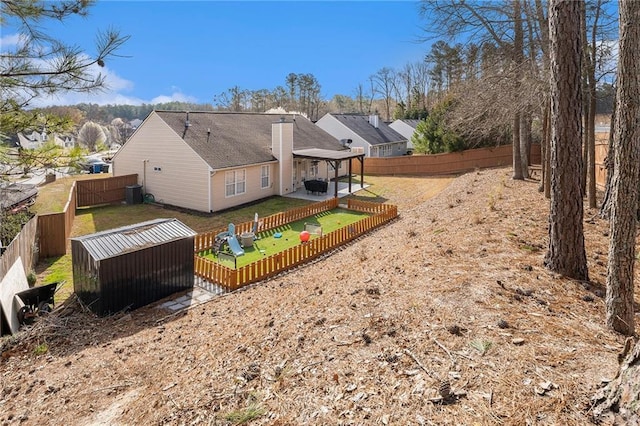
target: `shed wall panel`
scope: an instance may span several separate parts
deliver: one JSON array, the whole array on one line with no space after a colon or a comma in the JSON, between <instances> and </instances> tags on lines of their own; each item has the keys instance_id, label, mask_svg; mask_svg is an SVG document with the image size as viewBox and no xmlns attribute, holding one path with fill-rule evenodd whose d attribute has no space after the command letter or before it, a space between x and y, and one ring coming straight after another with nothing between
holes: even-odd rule
<instances>
[{"instance_id":1,"label":"shed wall panel","mask_svg":"<svg viewBox=\"0 0 640 426\"><path fill-rule=\"evenodd\" d=\"M98 315L107 315L116 313L125 309L136 309L154 302L178 292L190 289L194 286L194 236L180 239L147 247L97 261L91 255L81 240L72 240L72 249L74 284L74 289L79 298Z\"/></svg>"}]
</instances>

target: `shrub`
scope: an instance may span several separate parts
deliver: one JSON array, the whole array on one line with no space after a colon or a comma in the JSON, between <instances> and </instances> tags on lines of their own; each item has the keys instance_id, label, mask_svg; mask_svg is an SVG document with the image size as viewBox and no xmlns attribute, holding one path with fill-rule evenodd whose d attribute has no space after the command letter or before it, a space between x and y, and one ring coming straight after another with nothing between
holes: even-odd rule
<instances>
[{"instance_id":1,"label":"shrub","mask_svg":"<svg viewBox=\"0 0 640 426\"><path fill-rule=\"evenodd\" d=\"M460 151L465 149L465 141L457 132L447 126L446 117L448 113L455 107L455 103L453 99L447 98L435 107L424 121L420 121L416 127L416 131L412 137L412 142L417 152L422 153L431 154Z\"/></svg>"}]
</instances>

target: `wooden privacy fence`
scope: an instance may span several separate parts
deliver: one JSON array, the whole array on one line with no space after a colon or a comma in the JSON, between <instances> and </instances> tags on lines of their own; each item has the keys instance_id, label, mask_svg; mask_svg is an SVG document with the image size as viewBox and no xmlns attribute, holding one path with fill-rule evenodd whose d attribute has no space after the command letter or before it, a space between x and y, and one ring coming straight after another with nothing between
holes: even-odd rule
<instances>
[{"instance_id":1,"label":"wooden privacy fence","mask_svg":"<svg viewBox=\"0 0 640 426\"><path fill-rule=\"evenodd\" d=\"M38 221L37 217L32 217L27 223L9 245L0 257L0 278L4 277L8 271L18 258L21 258L22 263L25 274L30 273L37 259L37 253L35 253L35 247Z\"/></svg>"},{"instance_id":2,"label":"wooden privacy fence","mask_svg":"<svg viewBox=\"0 0 640 426\"><path fill-rule=\"evenodd\" d=\"M369 157L365 158L364 163L365 174L372 175L442 175L463 173L480 168L487 168L504 166L512 164L512 145L505 145L491 148L481 148L459 152L429 155L414 155L394 157L375 158ZM529 159L531 164L540 164L540 144L534 144L531 148ZM360 173L360 163L356 162L353 173Z\"/></svg>"},{"instance_id":3,"label":"wooden privacy fence","mask_svg":"<svg viewBox=\"0 0 640 426\"><path fill-rule=\"evenodd\" d=\"M77 203L77 208L124 201L126 198L126 186L137 185L137 174L119 176L101 179L83 180L76 181Z\"/></svg>"},{"instance_id":4,"label":"wooden privacy fence","mask_svg":"<svg viewBox=\"0 0 640 426\"><path fill-rule=\"evenodd\" d=\"M76 182L74 182L71 188L67 202L64 207L63 212L38 215L39 253L39 257L47 257L60 256L66 254L67 240L71 232L76 212Z\"/></svg>"},{"instance_id":5,"label":"wooden privacy fence","mask_svg":"<svg viewBox=\"0 0 640 426\"><path fill-rule=\"evenodd\" d=\"M606 180L606 167L604 162L608 152L608 143L604 143L600 141L596 141L595 148L595 174L596 184L597 188L602 190L605 188Z\"/></svg>"},{"instance_id":6,"label":"wooden privacy fence","mask_svg":"<svg viewBox=\"0 0 640 426\"><path fill-rule=\"evenodd\" d=\"M331 199L306 206L296 208L259 219L260 225L259 231L262 232L271 230L295 221L327 211L334 209L338 206L338 198L331 198ZM215 236L222 232L227 231L227 227L196 235L194 245L195 252L198 253L210 249L215 241ZM253 220L235 225L236 234L240 234L251 231L254 223Z\"/></svg>"},{"instance_id":7,"label":"wooden privacy fence","mask_svg":"<svg viewBox=\"0 0 640 426\"><path fill-rule=\"evenodd\" d=\"M39 256L44 257L63 256L67 250L67 240L71 232L76 214L76 208L123 201L126 199L125 186L137 184L137 174L123 176L75 181L71 188L68 200L62 212L38 215Z\"/></svg>"},{"instance_id":8,"label":"wooden privacy fence","mask_svg":"<svg viewBox=\"0 0 640 426\"><path fill-rule=\"evenodd\" d=\"M210 260L196 255L194 265L196 275L223 287L228 291L232 291L253 283L258 282L305 263L374 229L398 217L397 207L393 205L351 201L348 203L363 211L372 211L374 214L357 222L314 239L305 244L301 244L237 269L232 269ZM304 218L300 217L293 220Z\"/></svg>"}]
</instances>

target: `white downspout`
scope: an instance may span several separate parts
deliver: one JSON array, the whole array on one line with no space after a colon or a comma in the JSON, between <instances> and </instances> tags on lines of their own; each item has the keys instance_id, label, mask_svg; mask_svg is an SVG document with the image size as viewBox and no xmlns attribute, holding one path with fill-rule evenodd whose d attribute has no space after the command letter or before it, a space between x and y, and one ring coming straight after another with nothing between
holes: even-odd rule
<instances>
[{"instance_id":1,"label":"white downspout","mask_svg":"<svg viewBox=\"0 0 640 426\"><path fill-rule=\"evenodd\" d=\"M215 171L209 166L208 170L209 174L208 179L208 207L210 214L212 211L212 197L211 195L212 179L215 173Z\"/></svg>"},{"instance_id":2,"label":"white downspout","mask_svg":"<svg viewBox=\"0 0 640 426\"><path fill-rule=\"evenodd\" d=\"M143 165L143 179L142 184L143 188L143 192L147 193L146 188L146 165L149 160L148 159L144 159L143 161L142 159Z\"/></svg>"},{"instance_id":3,"label":"white downspout","mask_svg":"<svg viewBox=\"0 0 640 426\"><path fill-rule=\"evenodd\" d=\"M283 126L281 122L279 125L279 157L280 181L279 195L283 195L283 187L284 175L283 177L284 171L282 166L283 160Z\"/></svg>"}]
</instances>

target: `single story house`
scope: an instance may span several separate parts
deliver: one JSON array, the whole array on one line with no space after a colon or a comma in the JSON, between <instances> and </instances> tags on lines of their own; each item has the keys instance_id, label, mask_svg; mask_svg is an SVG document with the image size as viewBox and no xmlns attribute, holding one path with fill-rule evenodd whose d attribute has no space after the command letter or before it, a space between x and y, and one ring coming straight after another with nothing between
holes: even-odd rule
<instances>
[{"instance_id":1,"label":"single story house","mask_svg":"<svg viewBox=\"0 0 640 426\"><path fill-rule=\"evenodd\" d=\"M418 124L422 120L414 119L397 119L388 125L397 132L407 139L407 153L413 153L413 149L412 138Z\"/></svg>"},{"instance_id":2,"label":"single story house","mask_svg":"<svg viewBox=\"0 0 640 426\"><path fill-rule=\"evenodd\" d=\"M387 124L380 120L377 114L367 116L363 115L327 113L317 121L316 125L340 141L344 145L350 147L351 152L362 153L367 157L388 157L406 155L407 151L407 138L391 128Z\"/></svg>"},{"instance_id":3,"label":"single story house","mask_svg":"<svg viewBox=\"0 0 640 426\"><path fill-rule=\"evenodd\" d=\"M286 195L304 187L305 179L335 180L337 188L337 176L350 175L353 158L363 162L363 155L349 151L330 135L305 118L294 114L271 114L215 112L152 111L112 159L113 176L136 174L144 194L151 194L156 202L207 212L219 211L275 195Z\"/></svg>"}]
</instances>

